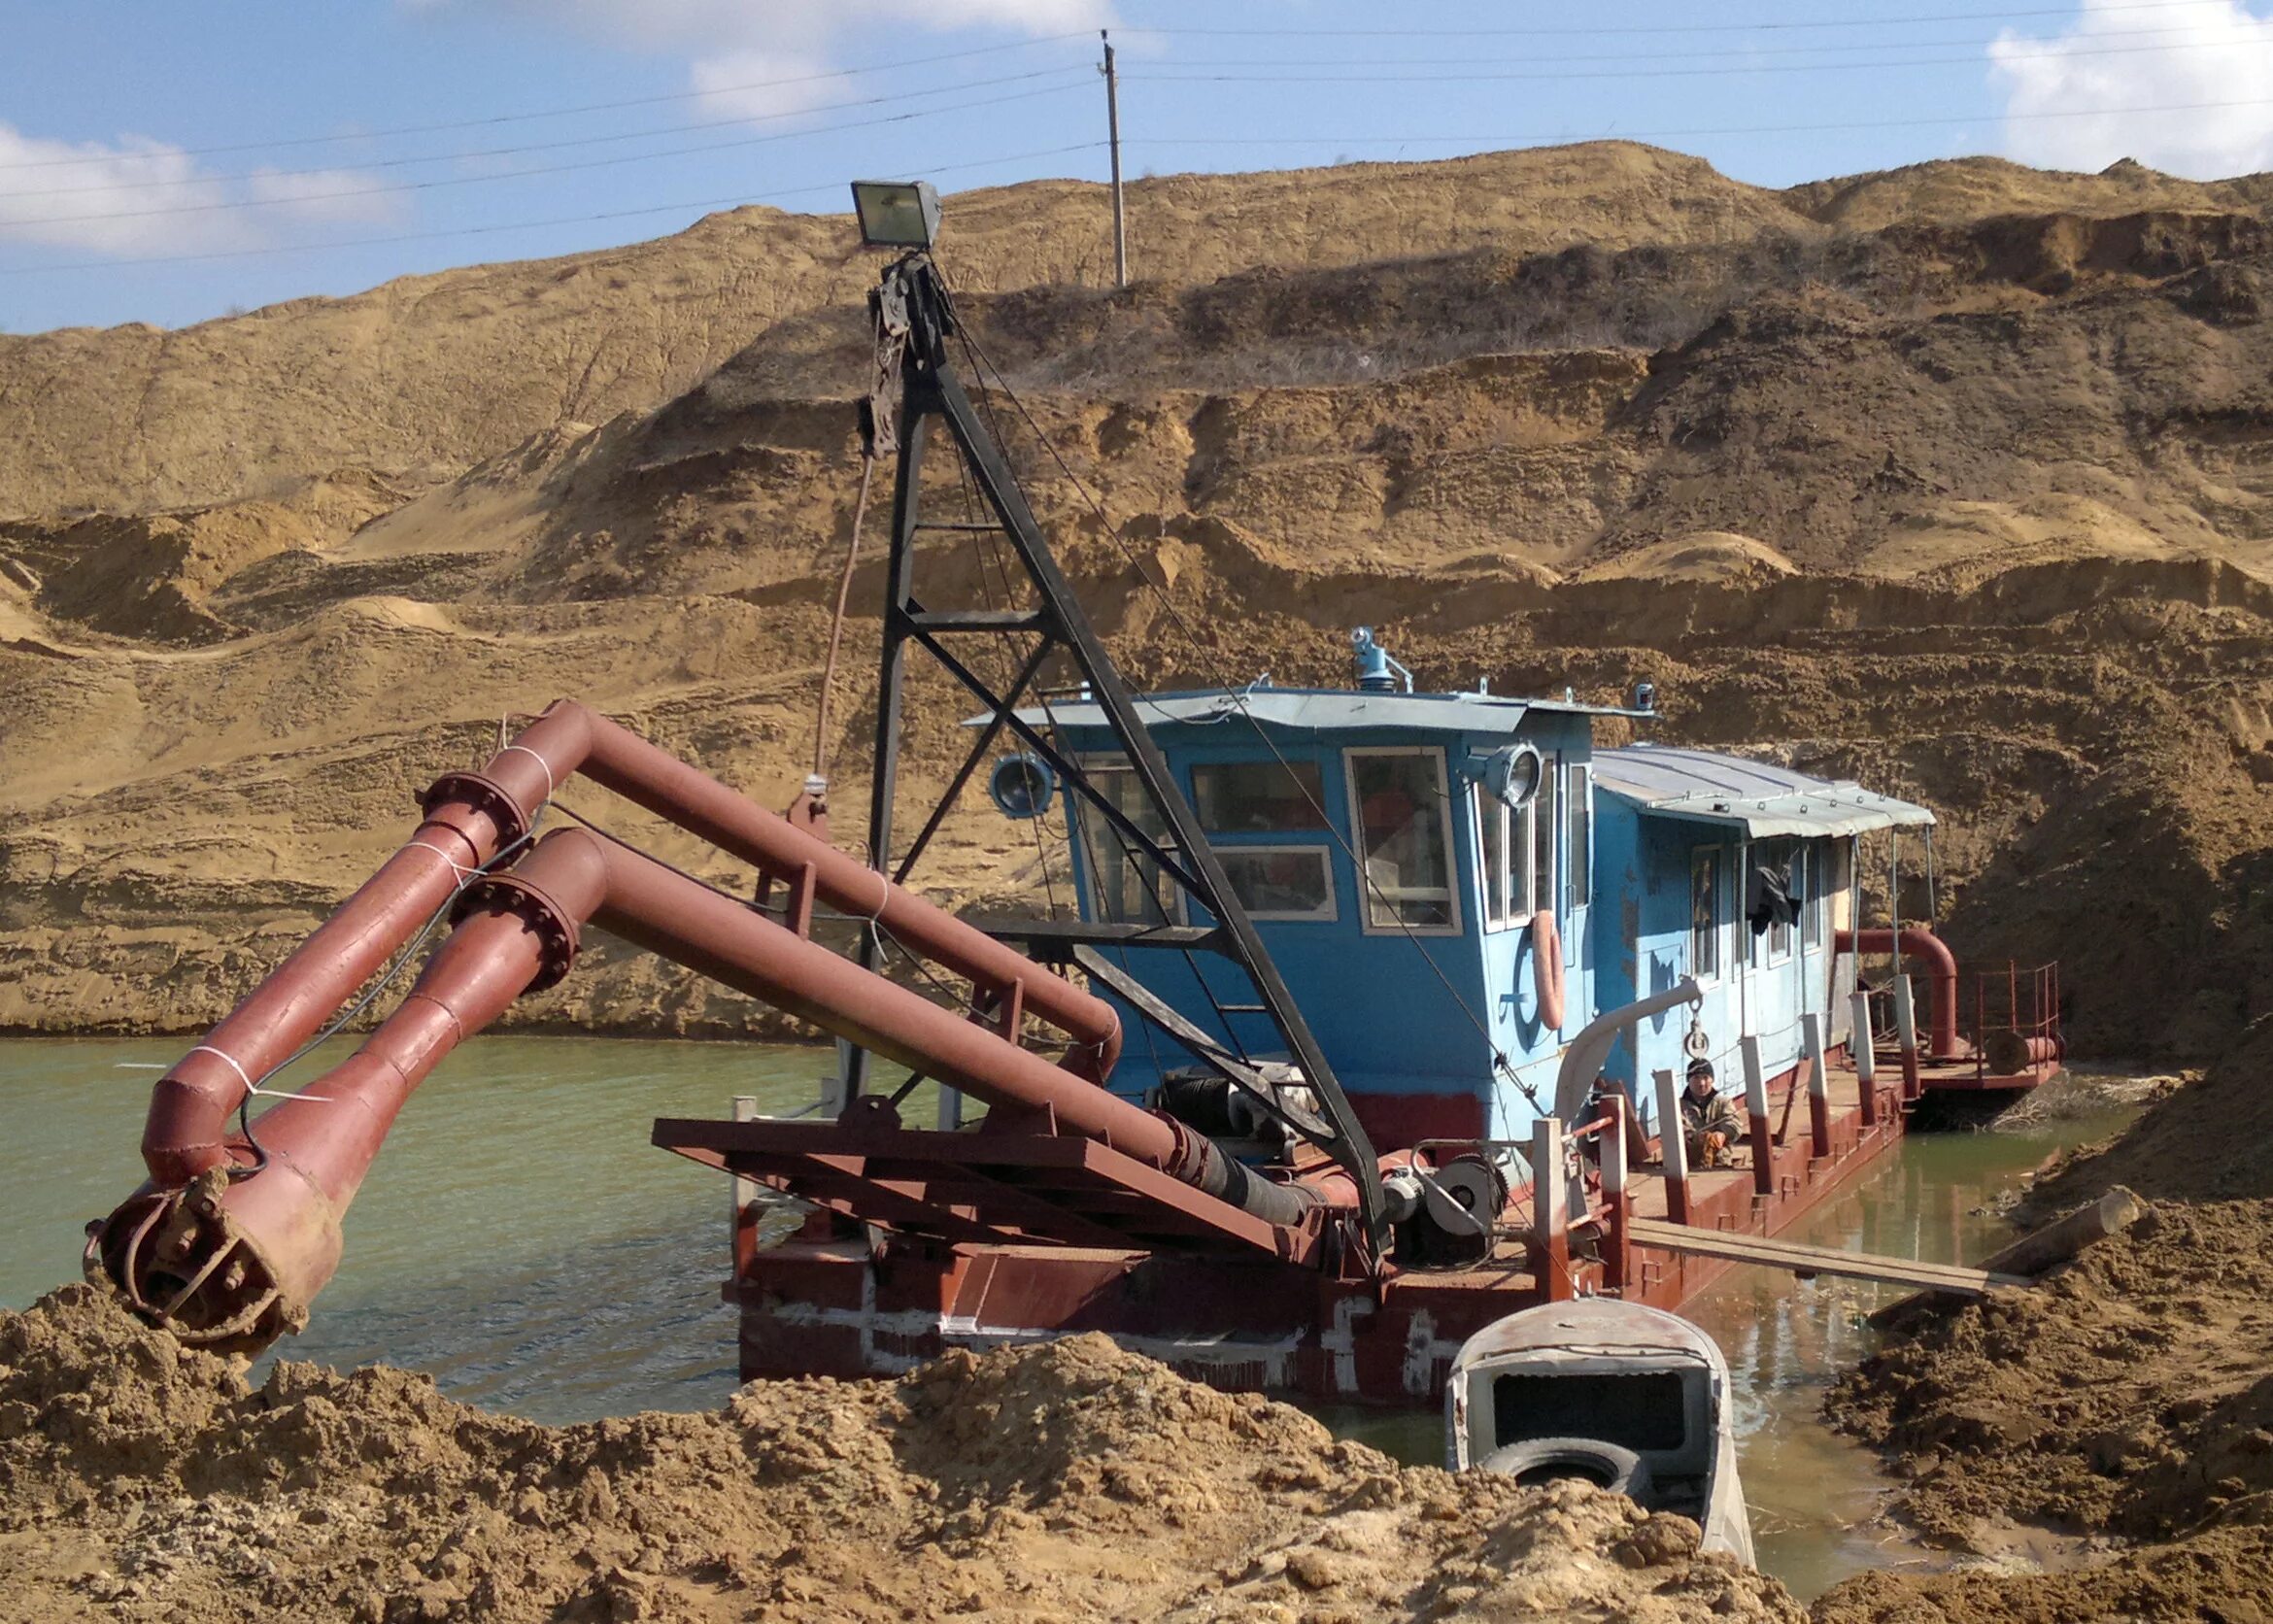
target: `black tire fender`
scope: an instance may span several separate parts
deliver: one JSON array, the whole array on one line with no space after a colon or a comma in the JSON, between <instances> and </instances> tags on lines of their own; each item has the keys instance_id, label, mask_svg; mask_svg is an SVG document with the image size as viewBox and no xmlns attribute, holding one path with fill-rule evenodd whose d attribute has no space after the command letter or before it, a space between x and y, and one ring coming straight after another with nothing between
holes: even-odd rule
<instances>
[{"instance_id":1,"label":"black tire fender","mask_svg":"<svg viewBox=\"0 0 2273 1624\"><path fill-rule=\"evenodd\" d=\"M1650 1491L1650 1475L1646 1463L1634 1451L1604 1440L1570 1436L1518 1441L1497 1449L1479 1463L1481 1470L1514 1476L1520 1481L1536 1483L1564 1478L1587 1480L1611 1492L1639 1500Z\"/></svg>"}]
</instances>

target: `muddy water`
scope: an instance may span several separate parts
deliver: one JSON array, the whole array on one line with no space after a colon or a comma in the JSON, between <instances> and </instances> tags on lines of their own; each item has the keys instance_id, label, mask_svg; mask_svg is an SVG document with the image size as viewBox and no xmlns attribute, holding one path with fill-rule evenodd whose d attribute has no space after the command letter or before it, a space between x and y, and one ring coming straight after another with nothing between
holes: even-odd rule
<instances>
[{"instance_id":1,"label":"muddy water","mask_svg":"<svg viewBox=\"0 0 2273 1624\"><path fill-rule=\"evenodd\" d=\"M307 1332L288 1344L289 1355L344 1367L380 1360L428 1370L454 1395L552 1422L651 1407L703 1408L734 1387L733 1323L716 1289L727 1269L725 1179L648 1144L656 1115L725 1115L731 1095L754 1094L766 1111L788 1111L813 1100L827 1050L536 1038L483 1038L455 1054L410 1102L348 1218L345 1261ZM0 1051L0 1304L20 1305L76 1270L84 1220L105 1212L138 1182L141 1119L154 1065L178 1059L183 1042L8 1040ZM311 1080L322 1068L320 1055L288 1081Z\"/></svg>"},{"instance_id":2,"label":"muddy water","mask_svg":"<svg viewBox=\"0 0 2273 1624\"><path fill-rule=\"evenodd\" d=\"M1771 1270L1742 1268L1722 1276L1686 1312L1716 1338L1730 1363L1735 1393L1739 1462L1760 1566L1806 1599L1865 1569L1946 1567L1948 1557L1917 1546L1875 1519L1889 1486L1870 1452L1826 1429L1818 1413L1827 1385L1874 1345L1863 1318L1901 1292L1855 1281L1821 1279L1807 1283ZM2013 1232L1993 1215L1992 1202L2056 1149L2112 1133L2127 1118L2123 1111L2083 1110L2025 1131L1914 1133L1883 1166L1789 1233L1794 1239L1937 1262L1977 1260L2010 1239ZM1334 1411L1326 1418L1340 1430L1412 1463L1442 1463L1442 1436L1439 1417Z\"/></svg>"},{"instance_id":3,"label":"muddy water","mask_svg":"<svg viewBox=\"0 0 2273 1624\"><path fill-rule=\"evenodd\" d=\"M550 1421L718 1404L734 1385L732 1318L716 1295L726 1265L724 1181L646 1143L653 1116L722 1114L732 1094L753 1094L769 1113L807 1103L831 1057L822 1049L486 1037L456 1054L412 1102L350 1216L344 1268L290 1355L344 1367L380 1360L428 1370L454 1395ZM1862 1317L1885 1298L1876 1287L1741 1269L1709 1292L1692 1313L1723 1345L1737 1379L1741 1464L1762 1566L1807 1596L1860 1569L1929 1560L1871 1524L1885 1485L1867 1453L1827 1434L1816 1414L1825 1384L1869 1348ZM83 1221L106 1211L139 1179L137 1145L152 1069L180 1054L173 1042L0 1040L0 1305L18 1306L76 1271ZM1931 1259L1979 1258L2004 1235L1983 1207L2057 1146L2109 1131L2115 1118L2085 1115L2027 1133L1917 1134L1869 1181L1819 1211L1802 1233L1813 1241ZM1442 1460L1441 1422L1433 1415L1328 1412L1337 1429L1417 1463Z\"/></svg>"}]
</instances>

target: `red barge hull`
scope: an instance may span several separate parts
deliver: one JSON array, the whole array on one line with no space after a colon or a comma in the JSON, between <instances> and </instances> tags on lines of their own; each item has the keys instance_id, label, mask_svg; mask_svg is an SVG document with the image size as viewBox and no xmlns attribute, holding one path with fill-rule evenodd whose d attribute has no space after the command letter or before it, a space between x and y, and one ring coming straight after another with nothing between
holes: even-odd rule
<instances>
[{"instance_id":1,"label":"red barge hull","mask_svg":"<svg viewBox=\"0 0 2273 1624\"><path fill-rule=\"evenodd\" d=\"M1165 1193L1116 1184L1143 1173L1102 1145L1006 1134L889 1133L831 1125L672 1119L657 1122L654 1142L705 1165L798 1194L824 1207L788 1240L759 1245L764 1200L739 1205L732 1273L721 1295L739 1309L739 1366L742 1378L892 1376L954 1348L979 1349L1096 1331L1217 1388L1391 1407L1439 1403L1447 1367L1464 1340L1502 1316L1551 1298L1597 1294L1676 1309L1736 1264L1617 1240L1609 1223L1571 1232L1569 1261L1550 1290L1540 1238L1522 1227L1501 1234L1488 1261L1456 1269L1389 1269L1376 1278L1226 1245L1207 1250L1196 1225L1178 1249L957 1242L863 1224L850 1214L951 1208L982 1227L1011 1190L1010 1207L1043 1201L1084 1209L1102 1226ZM1900 1070L1878 1069L1876 1111L1864 1111L1861 1081L1843 1055L1828 1067L1827 1147L1818 1147L1800 1072L1773 1079L1768 1175L1747 1166L1687 1174L1686 1223L1727 1233L1776 1236L1858 1179L1902 1140L1907 1117ZM1630 1174L1624 1199L1633 1217L1671 1218L1664 1176L1653 1170ZM1145 1221L1172 1231L1173 1203L1160 1202ZM814 1165L834 1168L834 1186L813 1182ZM1064 1146L1040 1167L1032 1145Z\"/></svg>"}]
</instances>

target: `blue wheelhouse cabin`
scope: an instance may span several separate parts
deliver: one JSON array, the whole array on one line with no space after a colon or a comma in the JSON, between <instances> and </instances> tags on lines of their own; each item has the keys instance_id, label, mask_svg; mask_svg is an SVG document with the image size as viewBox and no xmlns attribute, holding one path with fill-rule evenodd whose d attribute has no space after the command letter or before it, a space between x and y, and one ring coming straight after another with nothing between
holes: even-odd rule
<instances>
[{"instance_id":1,"label":"blue wheelhouse cabin","mask_svg":"<svg viewBox=\"0 0 2273 1624\"><path fill-rule=\"evenodd\" d=\"M1594 719L1649 712L1491 695L1258 687L1145 695L1139 710L1378 1151L1432 1138L1522 1140L1552 1102L1566 1041L1598 1015L1696 973L1707 989L1702 1024L1717 1054L1758 1035L1773 1075L1796 1060L1800 1008L1843 1020L1852 959L1833 964L1832 932L1852 921L1854 830L1931 820L1921 808L1732 757L1643 747L1596 752ZM1173 882L1080 798L1068 795L1074 890L1083 921L1204 926ZM1282 1059L1278 1037L1238 970L1211 954L1144 947L1103 950L1189 1021L1256 1060ZM1077 700L1024 711L1122 812L1165 847L1169 842L1097 705ZM1614 1048L1607 1071L1631 1086L1679 1061L1689 1011L1645 1021ZM1190 1059L1124 1006L1128 1044L1110 1086L1142 1099ZM1800 911L1755 937L1741 922L1748 870L1784 863ZM1542 1005L1551 979L1542 951L1559 961L1563 1020L1550 1026ZM1732 1064L1721 1070L1723 1088L1742 1088Z\"/></svg>"},{"instance_id":2,"label":"blue wheelhouse cabin","mask_svg":"<svg viewBox=\"0 0 2273 1624\"><path fill-rule=\"evenodd\" d=\"M1595 763L1597 885L1603 895L1619 897L1625 926L1601 941L1595 988L1600 1009L1616 1008L1694 977L1704 992L1700 1007L1646 1017L1622 1035L1605 1069L1633 1088L1645 1117L1654 1097L1648 1085L1656 1070L1685 1071L1691 1053L1683 1044L1694 1021L1723 1092L1742 1091L1742 1039L1756 1039L1764 1077L1775 1080L1802 1058L1802 1015L1817 1013L1827 1052L1849 1041L1857 961L1838 944L1858 919L1858 837L1874 830L1932 826L1929 809L1860 788L1725 754L1644 744L1600 752Z\"/></svg>"}]
</instances>

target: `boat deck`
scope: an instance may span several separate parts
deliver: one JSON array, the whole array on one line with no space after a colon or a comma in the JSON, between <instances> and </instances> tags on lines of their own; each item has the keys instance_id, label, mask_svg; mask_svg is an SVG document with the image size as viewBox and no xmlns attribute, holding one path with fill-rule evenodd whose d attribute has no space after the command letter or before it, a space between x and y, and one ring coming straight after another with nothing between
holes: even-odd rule
<instances>
[{"instance_id":1,"label":"boat deck","mask_svg":"<svg viewBox=\"0 0 2273 1624\"><path fill-rule=\"evenodd\" d=\"M1392 1268L1380 1274L1245 1248L1200 1250L1166 1240L1137 1251L1101 1232L1096 1241L867 1232L846 1226L865 1198L814 1188L841 1217L779 1245L757 1245L755 1204L738 1208L735 1271L724 1294L740 1307L743 1375L894 1373L953 1347L986 1347L1098 1330L1220 1388L1301 1393L1321 1401L1417 1405L1438 1402L1450 1362L1468 1336L1508 1313L1541 1303L1595 1293L1675 1309L1742 1262L1824 1273L1825 1256L1773 1240L1853 1181L1903 1138L1909 1114L1902 1067L1877 1066L1869 1111L1852 1061L1835 1050L1818 1095L1809 1089L1806 1066L1768 1080L1759 1145L1740 1140L1731 1163L1671 1181L1661 1164L1636 1167L1607 1196L1589 1177L1585 1207L1559 1237L1539 1222L1528 1189L1516 1192L1485 1261L1458 1269ZM657 1124L657 1143L777 1188L801 1182L784 1157L883 1183L900 1203L932 1200L934 1175L974 1223L990 1219L985 1191L974 1196L969 1135L896 1134L889 1162L850 1155L885 1147L818 1142L832 1130L802 1125L669 1121ZM1898 1260L1855 1258L1844 1271L1916 1285ZM1079 1193L1090 1227L1126 1222L1092 1192ZM1023 1201L1065 1197L1069 1177L1022 1184ZM907 1152L934 1137L940 1169L918 1165ZM1092 1147L1084 1158L1111 1172L1118 1160ZM1700 1237L1684 1246L1666 1228L1677 1223ZM988 1167L997 1181L1019 1168Z\"/></svg>"}]
</instances>

